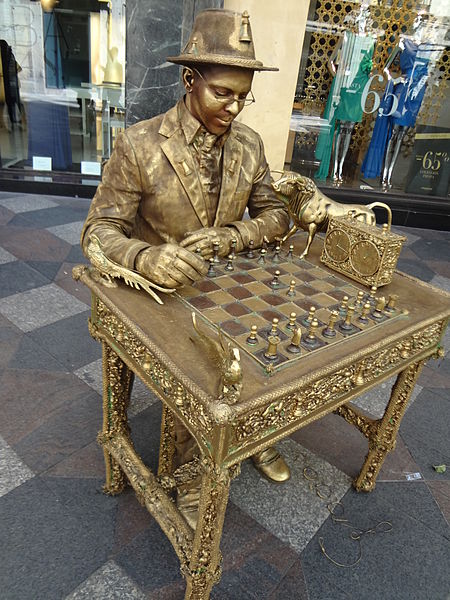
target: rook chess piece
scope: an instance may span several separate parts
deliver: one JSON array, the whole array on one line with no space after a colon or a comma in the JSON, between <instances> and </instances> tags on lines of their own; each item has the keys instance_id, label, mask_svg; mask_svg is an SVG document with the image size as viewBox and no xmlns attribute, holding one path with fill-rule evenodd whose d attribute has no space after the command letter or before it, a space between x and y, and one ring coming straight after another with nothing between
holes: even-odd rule
<instances>
[{"instance_id":1,"label":"rook chess piece","mask_svg":"<svg viewBox=\"0 0 450 600\"><path fill-rule=\"evenodd\" d=\"M246 258L250 259L254 259L255 258L254 247L254 241L252 240L250 240L248 245L248 249L246 254Z\"/></svg>"},{"instance_id":2,"label":"rook chess piece","mask_svg":"<svg viewBox=\"0 0 450 600\"><path fill-rule=\"evenodd\" d=\"M331 312L327 326L323 329L322 334L323 336L331 338L336 336L335 325L339 315L338 310L337 312L336 310Z\"/></svg>"},{"instance_id":3,"label":"rook chess piece","mask_svg":"<svg viewBox=\"0 0 450 600\"><path fill-rule=\"evenodd\" d=\"M250 335L247 337L246 342L251 345L254 345L258 343L257 336L257 327L256 325L252 325Z\"/></svg>"},{"instance_id":4,"label":"rook chess piece","mask_svg":"<svg viewBox=\"0 0 450 600\"><path fill-rule=\"evenodd\" d=\"M268 346L265 352L264 351L264 356L267 360L271 361L275 361L278 357L278 355L277 348L280 341L280 337L271 335L268 338Z\"/></svg>"},{"instance_id":5,"label":"rook chess piece","mask_svg":"<svg viewBox=\"0 0 450 600\"><path fill-rule=\"evenodd\" d=\"M295 296L296 294L295 288L296 282L295 280L292 280L291 279L289 288L287 292L287 296Z\"/></svg>"},{"instance_id":6,"label":"rook chess piece","mask_svg":"<svg viewBox=\"0 0 450 600\"><path fill-rule=\"evenodd\" d=\"M300 353L301 351L300 345L301 339L301 329L297 328L294 333L291 340L291 343L287 346L286 350L291 353L296 354Z\"/></svg>"}]
</instances>

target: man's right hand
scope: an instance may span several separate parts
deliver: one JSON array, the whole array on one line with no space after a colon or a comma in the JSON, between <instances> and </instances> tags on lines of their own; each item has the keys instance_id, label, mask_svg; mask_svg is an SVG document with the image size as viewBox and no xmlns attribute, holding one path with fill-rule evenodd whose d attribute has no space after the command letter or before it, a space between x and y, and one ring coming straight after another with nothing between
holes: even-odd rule
<instances>
[{"instance_id":1,"label":"man's right hand","mask_svg":"<svg viewBox=\"0 0 450 600\"><path fill-rule=\"evenodd\" d=\"M152 246L142 251L137 255L135 265L137 271L158 285L169 288L174 288L191 283L205 276L208 269L207 263L199 256L175 244L168 243L158 246Z\"/></svg>"}]
</instances>

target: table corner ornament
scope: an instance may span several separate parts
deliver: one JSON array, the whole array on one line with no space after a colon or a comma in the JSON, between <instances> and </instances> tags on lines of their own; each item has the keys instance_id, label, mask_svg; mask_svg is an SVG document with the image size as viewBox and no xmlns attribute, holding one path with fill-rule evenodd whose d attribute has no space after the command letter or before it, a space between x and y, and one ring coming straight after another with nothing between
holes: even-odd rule
<instances>
[{"instance_id":1,"label":"table corner ornament","mask_svg":"<svg viewBox=\"0 0 450 600\"><path fill-rule=\"evenodd\" d=\"M117 283L113 280L117 278L122 278L126 284L137 289L144 289L159 305L164 303L154 290L168 294L173 293L175 289L166 288L158 285L145 278L135 271L127 268L106 257L102 249L101 243L96 235L91 234L88 241L87 256L95 270L90 270L93 278L106 287L117 287Z\"/></svg>"},{"instance_id":2,"label":"table corner ornament","mask_svg":"<svg viewBox=\"0 0 450 600\"><path fill-rule=\"evenodd\" d=\"M373 224L363 222L357 219L351 209L346 216L337 216L330 219L324 242L322 254L320 259L323 264L369 287L375 286L379 287L389 284L392 280L399 256L406 237L392 232L391 227L391 212L389 208L388 213L388 223L383 224L381 228Z\"/></svg>"},{"instance_id":3,"label":"table corner ornament","mask_svg":"<svg viewBox=\"0 0 450 600\"><path fill-rule=\"evenodd\" d=\"M198 337L192 339L194 343L198 342L207 355L220 369L220 386L218 398L219 405L231 405L235 404L239 401L243 385L242 380L243 376L241 366L239 349L225 339L220 329L218 333L218 338L214 339L212 336L208 336L201 331L194 312L191 313L194 330Z\"/></svg>"}]
</instances>

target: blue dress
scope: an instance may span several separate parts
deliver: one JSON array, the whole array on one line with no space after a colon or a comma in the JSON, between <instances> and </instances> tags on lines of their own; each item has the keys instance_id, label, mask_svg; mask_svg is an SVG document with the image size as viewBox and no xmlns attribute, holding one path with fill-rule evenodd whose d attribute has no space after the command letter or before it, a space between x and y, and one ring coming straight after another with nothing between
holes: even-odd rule
<instances>
[{"instance_id":1,"label":"blue dress","mask_svg":"<svg viewBox=\"0 0 450 600\"><path fill-rule=\"evenodd\" d=\"M368 178L374 178L379 176L382 170L387 146L392 134L393 125L408 127L414 126L426 91L426 82L428 75L428 60L422 57L417 58L418 45L411 40L404 38L404 48L400 55L400 67L404 81L394 85L393 80L388 81L379 109L370 143L361 168L363 175ZM394 95L398 102L396 109L392 115L386 116L391 110Z\"/></svg>"}]
</instances>

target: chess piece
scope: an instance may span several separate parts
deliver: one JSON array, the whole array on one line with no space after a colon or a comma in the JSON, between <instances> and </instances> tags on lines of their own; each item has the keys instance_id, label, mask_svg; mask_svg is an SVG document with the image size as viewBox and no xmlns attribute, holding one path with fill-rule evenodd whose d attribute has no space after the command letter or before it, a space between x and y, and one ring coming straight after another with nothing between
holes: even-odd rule
<instances>
[{"instance_id":1,"label":"chess piece","mask_svg":"<svg viewBox=\"0 0 450 600\"><path fill-rule=\"evenodd\" d=\"M248 249L246 254L246 258L250 259L254 259L255 258L254 247L254 241L252 240L250 240L248 245Z\"/></svg>"},{"instance_id":2,"label":"chess piece","mask_svg":"<svg viewBox=\"0 0 450 600\"><path fill-rule=\"evenodd\" d=\"M377 290L377 287L375 286L371 286L368 300L370 301L368 302L374 303L376 302L376 298L375 298Z\"/></svg>"},{"instance_id":3,"label":"chess piece","mask_svg":"<svg viewBox=\"0 0 450 600\"><path fill-rule=\"evenodd\" d=\"M386 298L382 297L377 300L375 308L371 315L373 319L378 320L382 320L385 316L383 313L385 305L385 299Z\"/></svg>"},{"instance_id":4,"label":"chess piece","mask_svg":"<svg viewBox=\"0 0 450 600\"><path fill-rule=\"evenodd\" d=\"M268 346L265 352L264 353L264 357L268 360L273 361L277 360L278 356L278 353L277 348L280 341L280 338L276 335L270 335L268 338Z\"/></svg>"},{"instance_id":5,"label":"chess piece","mask_svg":"<svg viewBox=\"0 0 450 600\"><path fill-rule=\"evenodd\" d=\"M262 265L266 263L265 257L267 252L268 251L264 248L261 248L260 253L260 255L257 261L257 264L261 264Z\"/></svg>"},{"instance_id":6,"label":"chess piece","mask_svg":"<svg viewBox=\"0 0 450 600\"><path fill-rule=\"evenodd\" d=\"M290 283L289 288L287 292L287 296L295 296L296 294L295 288L296 282L295 280L291 280Z\"/></svg>"},{"instance_id":7,"label":"chess piece","mask_svg":"<svg viewBox=\"0 0 450 600\"><path fill-rule=\"evenodd\" d=\"M358 322L365 325L369 322L368 316L370 312L371 308L371 304L368 302L366 302L363 307L362 310L361 314L358 319Z\"/></svg>"},{"instance_id":8,"label":"chess piece","mask_svg":"<svg viewBox=\"0 0 450 600\"><path fill-rule=\"evenodd\" d=\"M318 324L318 320L314 318L310 324L307 336L304 339L304 343L305 343L309 346L314 346L318 344L317 335Z\"/></svg>"},{"instance_id":9,"label":"chess piece","mask_svg":"<svg viewBox=\"0 0 450 600\"><path fill-rule=\"evenodd\" d=\"M336 336L335 325L339 315L338 311L332 311L330 315L329 320L327 326L323 329L322 334L322 335L326 337L331 338Z\"/></svg>"},{"instance_id":10,"label":"chess piece","mask_svg":"<svg viewBox=\"0 0 450 600\"><path fill-rule=\"evenodd\" d=\"M270 282L270 286L274 289L278 288L280 284L279 280L280 272L279 270L276 270L273 277L272 281Z\"/></svg>"},{"instance_id":11,"label":"chess piece","mask_svg":"<svg viewBox=\"0 0 450 600\"><path fill-rule=\"evenodd\" d=\"M358 309L362 308L364 304L364 293L363 291L359 291L357 295L357 297L355 307Z\"/></svg>"},{"instance_id":12,"label":"chess piece","mask_svg":"<svg viewBox=\"0 0 450 600\"><path fill-rule=\"evenodd\" d=\"M233 257L233 261L234 260L236 256L236 252L237 240L236 238L232 238L231 243L231 256Z\"/></svg>"},{"instance_id":13,"label":"chess piece","mask_svg":"<svg viewBox=\"0 0 450 600\"><path fill-rule=\"evenodd\" d=\"M279 244L275 248L274 257L273 255L272 262L275 263L281 263L280 254L281 249Z\"/></svg>"},{"instance_id":14,"label":"chess piece","mask_svg":"<svg viewBox=\"0 0 450 600\"><path fill-rule=\"evenodd\" d=\"M213 242L213 255L214 263L220 263L219 254L220 243L217 240Z\"/></svg>"},{"instance_id":15,"label":"chess piece","mask_svg":"<svg viewBox=\"0 0 450 600\"><path fill-rule=\"evenodd\" d=\"M207 274L207 277L212 278L216 277L217 276L217 272L215 271L214 264L214 258L210 258L209 261L209 266Z\"/></svg>"},{"instance_id":16,"label":"chess piece","mask_svg":"<svg viewBox=\"0 0 450 600\"><path fill-rule=\"evenodd\" d=\"M269 333L269 336L277 336L278 332L278 329L279 319L275 317L272 321L272 325L271 329Z\"/></svg>"},{"instance_id":17,"label":"chess piece","mask_svg":"<svg viewBox=\"0 0 450 600\"><path fill-rule=\"evenodd\" d=\"M286 327L291 330L295 330L297 326L296 321L296 316L297 316L295 312L291 312L290 315L288 325L287 323Z\"/></svg>"},{"instance_id":18,"label":"chess piece","mask_svg":"<svg viewBox=\"0 0 450 600\"><path fill-rule=\"evenodd\" d=\"M257 336L257 327L256 325L252 325L250 335L247 337L246 342L251 345L254 345L258 343Z\"/></svg>"},{"instance_id":19,"label":"chess piece","mask_svg":"<svg viewBox=\"0 0 450 600\"><path fill-rule=\"evenodd\" d=\"M291 353L295 354L299 354L301 351L300 345L301 339L301 329L297 328L294 333L292 337L291 342L287 347L286 350Z\"/></svg>"},{"instance_id":20,"label":"chess piece","mask_svg":"<svg viewBox=\"0 0 450 600\"><path fill-rule=\"evenodd\" d=\"M346 312L347 314L347 309L349 298L349 297L345 295L342 300L339 308L339 312L341 316L345 316Z\"/></svg>"},{"instance_id":21,"label":"chess piece","mask_svg":"<svg viewBox=\"0 0 450 600\"><path fill-rule=\"evenodd\" d=\"M341 331L346 332L353 331L354 327L351 322L355 309L354 305L349 305L347 309L346 315L344 321L340 323L339 327Z\"/></svg>"},{"instance_id":22,"label":"chess piece","mask_svg":"<svg viewBox=\"0 0 450 600\"><path fill-rule=\"evenodd\" d=\"M233 260L235 259L231 253L227 258L227 263L225 267L225 270L228 271L234 271Z\"/></svg>"},{"instance_id":23,"label":"chess piece","mask_svg":"<svg viewBox=\"0 0 450 600\"><path fill-rule=\"evenodd\" d=\"M311 306L307 317L302 320L302 324L306 327L309 327L313 320L314 320L316 308L313 306Z\"/></svg>"},{"instance_id":24,"label":"chess piece","mask_svg":"<svg viewBox=\"0 0 450 600\"><path fill-rule=\"evenodd\" d=\"M289 244L289 249L287 254L286 256L287 260L292 260L293 258L293 254L294 246L292 243L290 246Z\"/></svg>"},{"instance_id":25,"label":"chess piece","mask_svg":"<svg viewBox=\"0 0 450 600\"><path fill-rule=\"evenodd\" d=\"M398 295L394 294L389 295L387 306L386 304L385 309L385 311L390 312L390 313L395 312L396 308L395 308L397 300L398 300Z\"/></svg>"}]
</instances>

